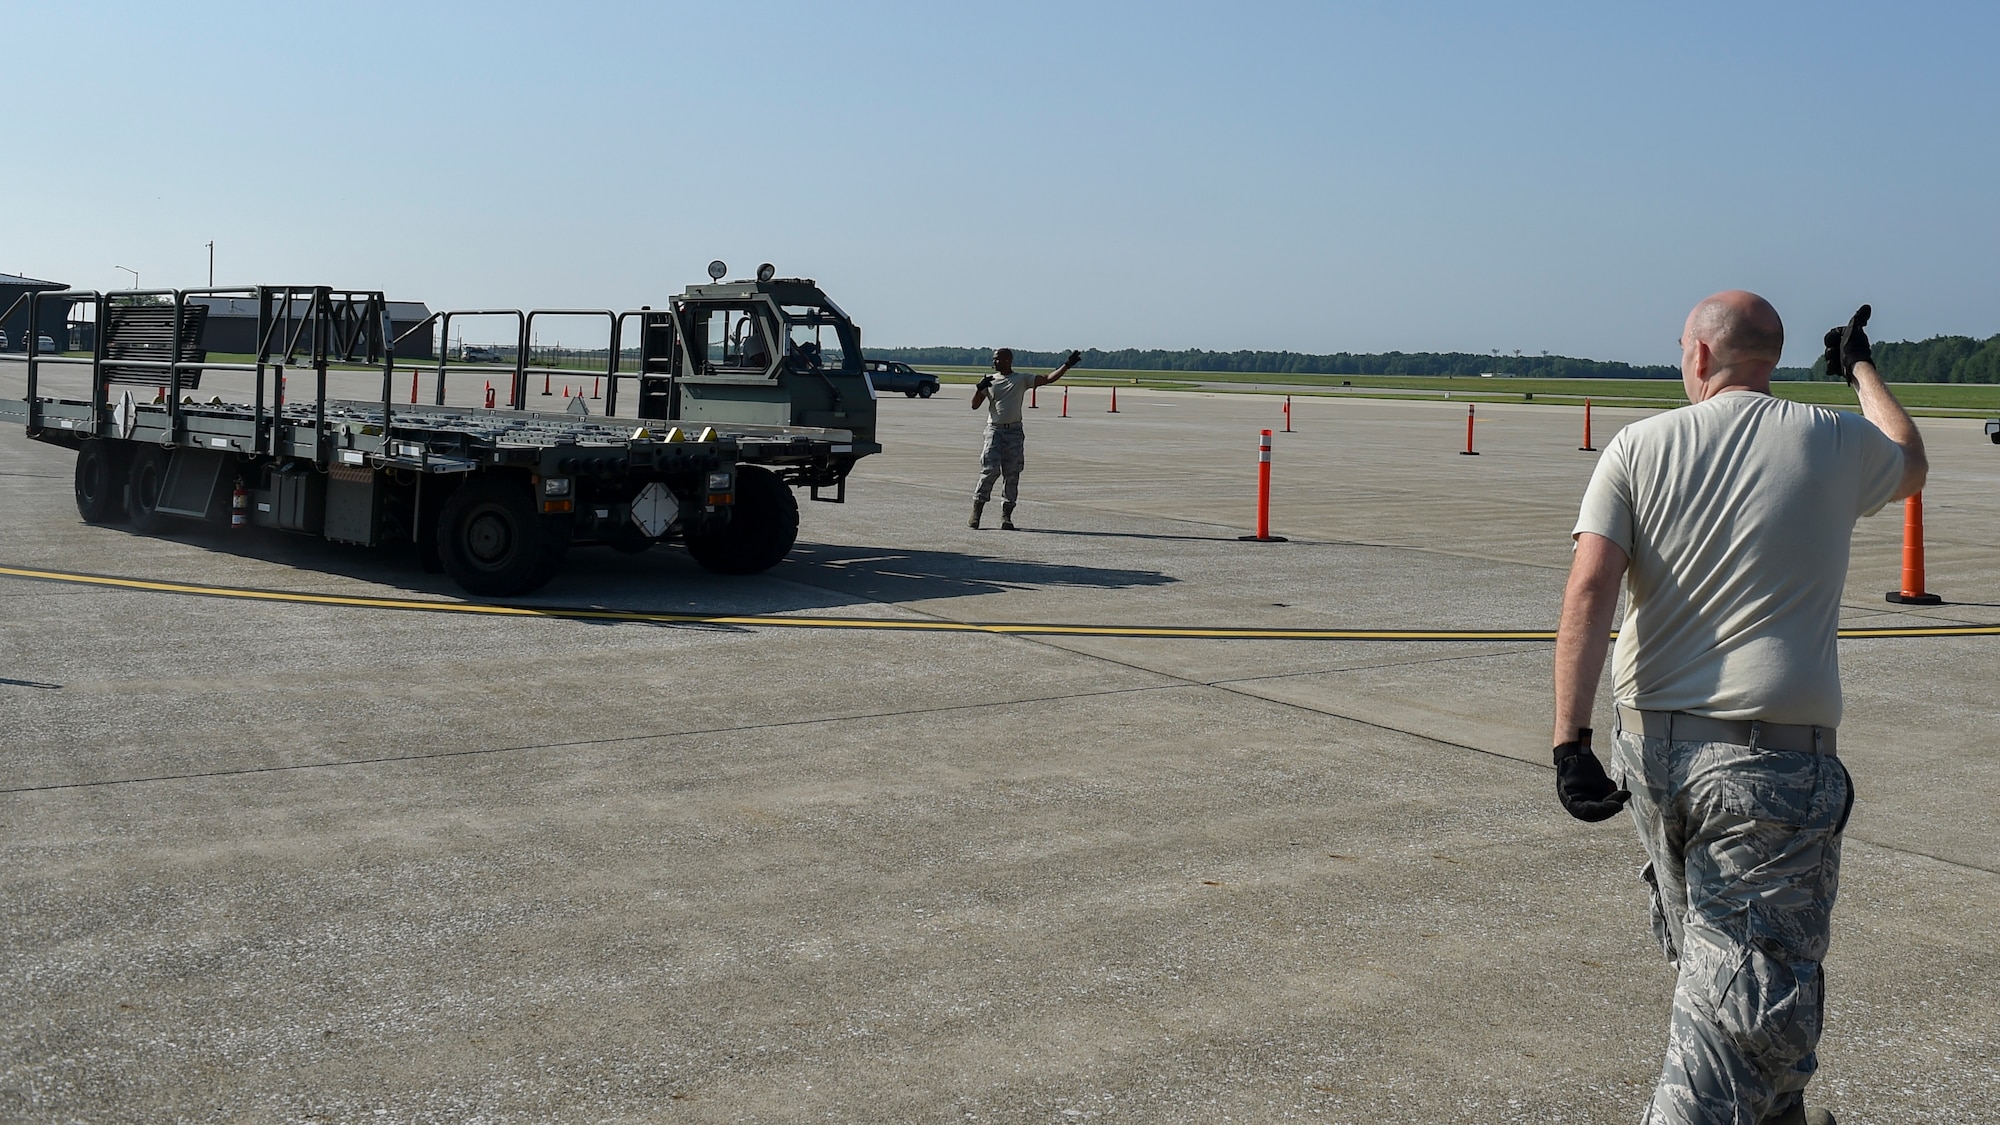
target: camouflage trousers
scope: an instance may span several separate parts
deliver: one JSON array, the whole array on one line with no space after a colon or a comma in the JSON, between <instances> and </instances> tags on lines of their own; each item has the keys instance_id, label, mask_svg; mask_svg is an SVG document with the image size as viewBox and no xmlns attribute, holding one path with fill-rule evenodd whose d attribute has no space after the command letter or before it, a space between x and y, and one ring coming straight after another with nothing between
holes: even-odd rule
<instances>
[{"instance_id":1,"label":"camouflage trousers","mask_svg":"<svg viewBox=\"0 0 2000 1125\"><path fill-rule=\"evenodd\" d=\"M982 504L990 500L995 481L1004 478L1003 496L1008 505L1018 501L1019 481L1025 462L1025 435L1023 426L1017 423L1004 426L988 425L981 457L981 473L975 493L975 500Z\"/></svg>"},{"instance_id":2,"label":"camouflage trousers","mask_svg":"<svg viewBox=\"0 0 2000 1125\"><path fill-rule=\"evenodd\" d=\"M1837 888L1841 835L1853 802L1851 779L1839 759L1831 754L1774 751L1727 744L1647 738L1621 729L1615 737L1611 774L1633 793L1629 806L1650 859L1641 876L1651 886L1654 931L1677 975L1664 1065L1644 1125L1757 1125L1793 1110L1813 1074L1823 1015L1823 968Z\"/></svg>"}]
</instances>

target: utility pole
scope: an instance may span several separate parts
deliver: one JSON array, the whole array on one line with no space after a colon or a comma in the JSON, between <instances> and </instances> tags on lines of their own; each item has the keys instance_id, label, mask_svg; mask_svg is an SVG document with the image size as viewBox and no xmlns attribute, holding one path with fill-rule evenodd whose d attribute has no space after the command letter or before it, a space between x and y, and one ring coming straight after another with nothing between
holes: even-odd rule
<instances>
[{"instance_id":1,"label":"utility pole","mask_svg":"<svg viewBox=\"0 0 2000 1125\"><path fill-rule=\"evenodd\" d=\"M140 278L138 271L127 267L119 266L113 268L132 274L133 283L132 288L136 290L139 288Z\"/></svg>"},{"instance_id":2,"label":"utility pole","mask_svg":"<svg viewBox=\"0 0 2000 1125\"><path fill-rule=\"evenodd\" d=\"M214 241L211 240L206 243L209 254L208 285L210 288L214 288Z\"/></svg>"}]
</instances>

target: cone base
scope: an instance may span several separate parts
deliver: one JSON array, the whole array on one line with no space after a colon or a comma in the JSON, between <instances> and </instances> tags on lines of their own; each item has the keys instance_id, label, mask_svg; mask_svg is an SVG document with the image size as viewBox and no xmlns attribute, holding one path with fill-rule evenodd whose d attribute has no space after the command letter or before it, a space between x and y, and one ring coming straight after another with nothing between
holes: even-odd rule
<instances>
[{"instance_id":1,"label":"cone base","mask_svg":"<svg viewBox=\"0 0 2000 1125\"><path fill-rule=\"evenodd\" d=\"M1471 450L1459 450L1460 455L1475 456L1481 455L1479 452Z\"/></svg>"},{"instance_id":2,"label":"cone base","mask_svg":"<svg viewBox=\"0 0 2000 1125\"><path fill-rule=\"evenodd\" d=\"M1286 537L1276 536L1243 535L1237 537L1239 541L1266 542L1286 542L1290 541Z\"/></svg>"},{"instance_id":3,"label":"cone base","mask_svg":"<svg viewBox=\"0 0 2000 1125\"><path fill-rule=\"evenodd\" d=\"M1587 446L1578 447L1578 451L1593 452L1597 452L1596 447L1585 445Z\"/></svg>"},{"instance_id":4,"label":"cone base","mask_svg":"<svg viewBox=\"0 0 2000 1125\"><path fill-rule=\"evenodd\" d=\"M1942 605L1942 598L1938 595L1927 593L1910 594L1900 591L1890 591L1885 596L1885 601L1896 604L1917 605Z\"/></svg>"}]
</instances>

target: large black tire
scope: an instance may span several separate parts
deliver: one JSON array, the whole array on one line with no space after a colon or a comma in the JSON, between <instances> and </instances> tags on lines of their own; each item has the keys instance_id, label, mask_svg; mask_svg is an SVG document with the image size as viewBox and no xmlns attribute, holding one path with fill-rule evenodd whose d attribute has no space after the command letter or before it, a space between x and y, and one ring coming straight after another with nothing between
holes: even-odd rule
<instances>
[{"instance_id":1,"label":"large black tire","mask_svg":"<svg viewBox=\"0 0 2000 1125\"><path fill-rule=\"evenodd\" d=\"M157 510L172 451L152 445L142 445L133 450L123 492L124 507L132 527L141 534L153 534L160 530L168 517Z\"/></svg>"},{"instance_id":2,"label":"large black tire","mask_svg":"<svg viewBox=\"0 0 2000 1125\"><path fill-rule=\"evenodd\" d=\"M485 596L511 596L527 593L546 584L560 566L569 543L568 525L560 520L543 517L536 511L535 498L527 480L480 476L467 481L452 494L438 519L437 549L446 573L469 593Z\"/></svg>"},{"instance_id":3,"label":"large black tire","mask_svg":"<svg viewBox=\"0 0 2000 1125\"><path fill-rule=\"evenodd\" d=\"M933 395L938 389L937 385L927 384L921 386L916 393L921 398L927 399Z\"/></svg>"},{"instance_id":4,"label":"large black tire","mask_svg":"<svg viewBox=\"0 0 2000 1125\"><path fill-rule=\"evenodd\" d=\"M793 491L774 473L753 465L738 468L733 516L728 522L711 530L689 535L687 548L699 564L713 573L736 575L760 573L782 561L795 543L799 525L799 511Z\"/></svg>"},{"instance_id":5,"label":"large black tire","mask_svg":"<svg viewBox=\"0 0 2000 1125\"><path fill-rule=\"evenodd\" d=\"M78 451L74 479L75 499L80 516L85 522L95 524L113 521L123 515L132 447L124 441L99 439L85 441Z\"/></svg>"}]
</instances>

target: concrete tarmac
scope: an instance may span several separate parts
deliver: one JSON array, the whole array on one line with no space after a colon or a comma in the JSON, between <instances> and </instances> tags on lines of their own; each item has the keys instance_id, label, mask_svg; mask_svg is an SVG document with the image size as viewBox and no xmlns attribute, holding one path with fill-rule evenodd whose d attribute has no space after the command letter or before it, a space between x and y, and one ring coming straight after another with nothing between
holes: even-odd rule
<instances>
[{"instance_id":1,"label":"concrete tarmac","mask_svg":"<svg viewBox=\"0 0 2000 1125\"><path fill-rule=\"evenodd\" d=\"M1622 1122L1636 1119L1657 1069L1673 981L1650 937L1631 826L1571 822L1552 798L1547 642L1247 641L629 623L400 612L0 579L0 1121ZM1575 408L1480 406L1477 457L1463 457L1464 408L1454 403L1295 399L1293 434L1277 434L1273 544L1239 543L1253 517L1256 430L1283 425L1271 396L1125 391L1072 390L1067 420L1046 402L1030 416L1021 532L965 528L981 425L959 386L936 398L882 402L884 453L859 468L844 506L805 504L799 549L766 576L718 579L672 548L635 556L584 548L531 604L900 621L1500 629L1553 628L1577 500L1592 465ZM1848 712L1841 748L1858 784L1829 970L1829 1023L1812 1097L1851 1123L2000 1118L1996 719L2000 637L1843 641ZM409 554L194 527L157 539L79 522L70 495L71 454L0 431L0 565L284 591L458 601ZM1928 421L1931 610L1894 607L1901 514L1887 510L1858 531L1844 623L2000 622L2000 454L1970 421ZM1597 444L1638 412L1596 411Z\"/></svg>"}]
</instances>

